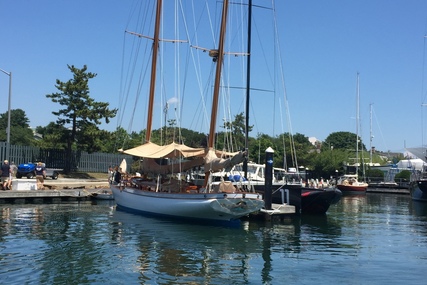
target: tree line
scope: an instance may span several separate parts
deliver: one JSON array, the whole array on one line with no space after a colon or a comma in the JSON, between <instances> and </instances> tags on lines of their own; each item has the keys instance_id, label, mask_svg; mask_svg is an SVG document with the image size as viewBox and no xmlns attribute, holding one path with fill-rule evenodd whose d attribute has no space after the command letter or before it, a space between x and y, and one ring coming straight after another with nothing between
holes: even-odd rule
<instances>
[{"instance_id":1,"label":"tree line","mask_svg":"<svg viewBox=\"0 0 427 285\"><path fill-rule=\"evenodd\" d=\"M72 151L79 150L90 153L95 152L116 153L121 149L127 149L140 145L145 139L145 130L129 133L121 127L112 132L99 129L102 119L107 123L117 115L117 109L110 109L108 102L96 102L90 95L88 84L89 80L97 75L87 71L86 64L81 69L68 65L69 70L73 73L73 78L63 83L57 78L55 86L59 91L45 96L61 106L59 110L51 112L57 117L56 122L51 122L46 126L37 126L35 130L36 136L30 128L29 121L23 109L11 109L10 138L10 144L36 146L45 149L64 149L70 156ZM259 132L256 137L249 137L247 142L248 148L248 159L256 163L264 164L265 150L269 147L274 148L274 166L287 169L291 167L303 169L309 169L311 173L317 177L328 177L334 175L337 171L343 174L345 164L355 162L356 134L349 132L333 132L324 141L312 144L307 136L299 133L294 134L284 133L273 137ZM174 120L168 120L168 126L152 131L151 141L160 144L167 144L173 141L193 147L207 147L207 134L184 128L178 129ZM216 134L216 149L222 149L235 151L244 149L246 144L246 130L244 113L236 114L233 122L224 122L221 131ZM384 153L375 153L372 160L381 164L394 163L404 158L402 154L396 154L391 157ZM359 137L359 162L367 159L370 155ZM8 117L7 112L0 115L0 127L6 130ZM0 132L0 141L6 141L6 132ZM248 126L248 133L252 130L253 126Z\"/></svg>"}]
</instances>

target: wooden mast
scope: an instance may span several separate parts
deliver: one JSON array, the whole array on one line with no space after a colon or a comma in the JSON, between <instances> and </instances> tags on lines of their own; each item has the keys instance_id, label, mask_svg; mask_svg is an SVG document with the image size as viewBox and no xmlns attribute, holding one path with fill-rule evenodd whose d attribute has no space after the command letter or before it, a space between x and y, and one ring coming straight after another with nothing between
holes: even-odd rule
<instances>
[{"instance_id":1,"label":"wooden mast","mask_svg":"<svg viewBox=\"0 0 427 285\"><path fill-rule=\"evenodd\" d=\"M224 53L224 43L226 30L226 26L228 7L228 0L224 0L222 12L222 18L221 23L219 43L218 52L216 60L217 65L216 69L215 78L213 98L212 108L211 115L210 130L208 140L208 147L213 149L215 140L215 130L216 126L217 114L219 95L220 81L221 77L222 65Z\"/></svg>"},{"instance_id":2,"label":"wooden mast","mask_svg":"<svg viewBox=\"0 0 427 285\"><path fill-rule=\"evenodd\" d=\"M156 78L157 60L159 44L159 38L160 24L162 4L162 0L157 0L156 14L153 45L152 61L151 72L151 77L149 95L149 99L147 119L146 136L145 142L150 142L152 129L152 124L153 110L154 100L155 88Z\"/></svg>"},{"instance_id":3,"label":"wooden mast","mask_svg":"<svg viewBox=\"0 0 427 285\"><path fill-rule=\"evenodd\" d=\"M221 24L220 31L219 43L218 44L219 46L217 51L212 51L209 53L215 54L214 61L216 61L217 66L215 76L214 88L212 106L210 127L208 139L208 149L207 153L214 148L215 140L215 134L217 115L219 95L220 83L222 67L223 58L224 54L224 45L226 29L226 25L228 8L228 0L224 0L223 4ZM208 183L210 173L205 167L205 177L203 187L206 188Z\"/></svg>"}]
</instances>

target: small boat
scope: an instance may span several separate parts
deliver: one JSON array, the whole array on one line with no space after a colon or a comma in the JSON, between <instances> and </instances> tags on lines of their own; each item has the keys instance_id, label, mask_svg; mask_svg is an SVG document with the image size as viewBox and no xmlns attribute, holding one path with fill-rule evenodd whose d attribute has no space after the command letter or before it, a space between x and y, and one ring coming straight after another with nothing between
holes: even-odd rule
<instances>
[{"instance_id":1,"label":"small boat","mask_svg":"<svg viewBox=\"0 0 427 285\"><path fill-rule=\"evenodd\" d=\"M345 174L338 179L336 186L344 195L347 194L357 194L366 193L366 191L368 187L368 183L358 181L358 178L356 174Z\"/></svg>"}]
</instances>

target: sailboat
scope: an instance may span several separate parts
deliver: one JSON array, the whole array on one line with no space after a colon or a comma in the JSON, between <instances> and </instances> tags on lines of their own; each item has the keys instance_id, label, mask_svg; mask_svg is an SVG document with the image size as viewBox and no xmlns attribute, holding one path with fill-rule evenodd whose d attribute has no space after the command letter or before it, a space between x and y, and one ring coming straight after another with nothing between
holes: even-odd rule
<instances>
[{"instance_id":1,"label":"sailboat","mask_svg":"<svg viewBox=\"0 0 427 285\"><path fill-rule=\"evenodd\" d=\"M118 208L133 212L149 215L190 220L195 220L213 222L234 222L245 216L261 209L265 205L261 195L256 193L240 191L228 185L221 185L214 187L208 186L209 178L202 187L191 185L181 179L175 179L170 173L177 169L184 171L198 165L204 164L207 178L210 173L240 162L244 156L243 152L236 153L228 158L218 157L217 152L214 148L214 143L217 111L222 63L224 54L224 43L227 19L228 0L223 1L220 35L218 49L211 52L215 57L216 69L210 128L208 142L208 149L193 148L174 142L168 145L160 146L150 141L156 70L156 64L162 6L162 0L157 0L154 35L148 114L146 134L146 143L134 148L122 152L143 158L144 169L158 172L158 176L152 179L147 179L144 175L132 177L122 177L121 182L110 184ZM157 164L158 159L171 159L186 160L177 166L169 164ZM167 180L160 178L167 176Z\"/></svg>"},{"instance_id":2,"label":"sailboat","mask_svg":"<svg viewBox=\"0 0 427 285\"><path fill-rule=\"evenodd\" d=\"M356 153L355 170L356 168L355 174L345 174L338 179L336 187L344 193L342 194L358 194L365 193L368 187L368 183L359 181L358 179L359 157L359 131L358 133L359 127L359 73L357 73L357 93L356 91L357 96L356 111ZM364 162L361 163L364 164Z\"/></svg>"}]
</instances>

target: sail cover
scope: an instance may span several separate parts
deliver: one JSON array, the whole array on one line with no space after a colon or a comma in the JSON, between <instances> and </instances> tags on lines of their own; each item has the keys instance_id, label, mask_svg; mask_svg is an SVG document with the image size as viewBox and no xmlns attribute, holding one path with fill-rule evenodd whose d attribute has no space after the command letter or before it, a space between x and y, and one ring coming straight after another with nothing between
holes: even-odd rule
<instances>
[{"instance_id":1,"label":"sail cover","mask_svg":"<svg viewBox=\"0 0 427 285\"><path fill-rule=\"evenodd\" d=\"M218 152L212 149L209 149L204 159L205 159L205 163L204 168L206 173L207 171L214 172L220 171L225 168L225 171L230 171L233 166L242 162L246 154L246 152L241 151L233 154L233 156L226 158L218 157ZM229 155L233 153L227 153Z\"/></svg>"},{"instance_id":2,"label":"sail cover","mask_svg":"<svg viewBox=\"0 0 427 285\"><path fill-rule=\"evenodd\" d=\"M161 146L151 142L149 142L134 148L123 151L126 154L146 158L162 158L185 157L203 156L205 154L205 150L202 148L192 148L187 146L183 144L178 144L174 142L165 146Z\"/></svg>"}]
</instances>

